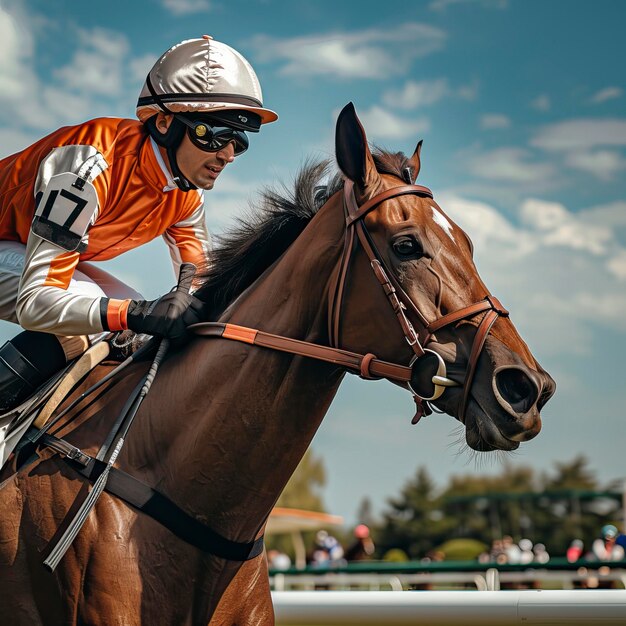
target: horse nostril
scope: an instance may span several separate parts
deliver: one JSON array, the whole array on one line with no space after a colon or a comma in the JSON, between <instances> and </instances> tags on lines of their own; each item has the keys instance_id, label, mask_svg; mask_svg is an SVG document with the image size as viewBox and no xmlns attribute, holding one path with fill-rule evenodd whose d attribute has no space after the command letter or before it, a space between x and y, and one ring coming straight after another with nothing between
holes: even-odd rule
<instances>
[{"instance_id":1,"label":"horse nostril","mask_svg":"<svg viewBox=\"0 0 626 626\"><path fill-rule=\"evenodd\" d=\"M511 407L517 414L524 415L534 406L538 398L539 392L537 387L530 377L522 370L516 367L514 368L502 368L496 375L496 383L497 389L502 397Z\"/></svg>"},{"instance_id":2,"label":"horse nostril","mask_svg":"<svg viewBox=\"0 0 626 626\"><path fill-rule=\"evenodd\" d=\"M543 370L544 378L542 379L543 383L543 388L537 402L537 408L540 412L543 407L554 394L556 390L556 383L552 377Z\"/></svg>"}]
</instances>

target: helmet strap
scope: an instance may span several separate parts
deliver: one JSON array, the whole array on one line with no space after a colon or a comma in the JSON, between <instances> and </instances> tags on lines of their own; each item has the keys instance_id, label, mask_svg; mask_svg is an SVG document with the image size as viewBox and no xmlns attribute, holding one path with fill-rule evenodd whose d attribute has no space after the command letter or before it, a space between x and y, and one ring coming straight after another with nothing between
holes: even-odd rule
<instances>
[{"instance_id":1,"label":"helmet strap","mask_svg":"<svg viewBox=\"0 0 626 626\"><path fill-rule=\"evenodd\" d=\"M179 189L184 192L187 192L198 188L190 182L182 173L178 165L176 155L177 148L180 142L176 147L170 146L166 149L172 172L173 180Z\"/></svg>"},{"instance_id":2,"label":"helmet strap","mask_svg":"<svg viewBox=\"0 0 626 626\"><path fill-rule=\"evenodd\" d=\"M157 105L161 108L162 112L173 116L172 122L169 129L166 133L161 133L154 122L154 116L150 118L146 121L146 125L150 134L158 144L166 148L166 150L174 182L181 191L186 192L197 189L183 174L178 166L176 152L182 141L185 133L185 126L177 118L176 114L168 108L154 89L148 73L146 80L146 84Z\"/></svg>"}]
</instances>

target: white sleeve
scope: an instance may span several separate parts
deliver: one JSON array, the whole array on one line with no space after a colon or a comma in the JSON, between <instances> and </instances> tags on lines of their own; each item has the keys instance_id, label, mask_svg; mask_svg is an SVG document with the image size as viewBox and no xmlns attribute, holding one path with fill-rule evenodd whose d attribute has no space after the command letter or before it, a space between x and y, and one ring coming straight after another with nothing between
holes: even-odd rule
<instances>
[{"instance_id":1,"label":"white sleeve","mask_svg":"<svg viewBox=\"0 0 626 626\"><path fill-rule=\"evenodd\" d=\"M27 243L25 263L20 283L16 309L16 314L21 327L30 330L49 332L61 335L95 334L103 331L100 310L101 301L104 294L94 283L92 295L77 292L72 289L72 277L79 258L79 252L71 252L42 239L31 232Z\"/></svg>"},{"instance_id":2,"label":"white sleeve","mask_svg":"<svg viewBox=\"0 0 626 626\"><path fill-rule=\"evenodd\" d=\"M15 315L25 329L69 335L102 333L100 306L104 292L94 283L78 282L73 277L80 253L88 244L88 229L97 219L101 201L93 184L94 180L107 169L108 165L101 153L92 145L68 145L55 148L41 161L33 188L36 209L26 247L25 265L21 277Z\"/></svg>"}]
</instances>

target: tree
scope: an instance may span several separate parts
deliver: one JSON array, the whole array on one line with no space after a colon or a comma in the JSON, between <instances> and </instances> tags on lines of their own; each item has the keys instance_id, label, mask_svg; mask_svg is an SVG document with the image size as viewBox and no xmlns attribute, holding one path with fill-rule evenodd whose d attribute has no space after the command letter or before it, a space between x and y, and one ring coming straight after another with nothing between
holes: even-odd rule
<instances>
[{"instance_id":1,"label":"tree","mask_svg":"<svg viewBox=\"0 0 626 626\"><path fill-rule=\"evenodd\" d=\"M303 509L313 511L325 512L321 490L326 485L326 471L321 457L316 457L311 449L309 448L285 487L278 500L276 506ZM295 554L292 537L283 535L269 535L266 540L267 550L276 549L286 553L294 560ZM311 544L314 533L304 533L305 544Z\"/></svg>"},{"instance_id":2,"label":"tree","mask_svg":"<svg viewBox=\"0 0 626 626\"><path fill-rule=\"evenodd\" d=\"M325 512L321 491L326 483L326 471L321 457L316 457L310 447L303 457L298 466L286 485L277 502L277 506Z\"/></svg>"},{"instance_id":3,"label":"tree","mask_svg":"<svg viewBox=\"0 0 626 626\"><path fill-rule=\"evenodd\" d=\"M376 533L375 540L378 554L383 554L393 548L399 548L413 559L424 556L436 546L444 542L454 526L455 521L444 516L441 510L441 498L437 495L434 482L425 468L420 466L417 471L415 477L404 486L399 497L387 500L391 510L383 514L383 523Z\"/></svg>"},{"instance_id":4,"label":"tree","mask_svg":"<svg viewBox=\"0 0 626 626\"><path fill-rule=\"evenodd\" d=\"M499 539L506 533L518 539L529 531L533 521L528 517L526 502L519 496L534 492L537 487L537 482L532 468L517 466L505 463L501 474L496 476L453 476L443 493L445 513L457 519L454 536L473 538L489 544L495 539Z\"/></svg>"},{"instance_id":5,"label":"tree","mask_svg":"<svg viewBox=\"0 0 626 626\"><path fill-rule=\"evenodd\" d=\"M538 500L537 525L538 535L545 537L544 543L557 554L564 554L572 539L582 539L588 550L594 539L599 536L601 526L612 521L619 508L619 496L608 500L604 497L604 504L600 506L601 500L596 494L610 488L599 485L594 473L588 466L588 460L584 455L579 455L569 462L555 463L556 473L543 476L542 495Z\"/></svg>"},{"instance_id":6,"label":"tree","mask_svg":"<svg viewBox=\"0 0 626 626\"><path fill-rule=\"evenodd\" d=\"M385 514L376 542L380 555L393 548L403 549L411 558L422 557L435 546L442 544L447 540L460 538L475 539L488 545L508 534L516 541L525 536L535 543L544 543L552 556L563 555L573 539L582 539L588 549L605 523L614 523L619 514L621 495L613 484L603 487L597 481L584 456L577 456L572 461L555 463L554 471L539 476L532 467L505 463L500 474L495 476L473 475L452 476L444 490L439 491L425 469L419 468L415 477L404 486L399 496L388 501L392 509Z\"/></svg>"},{"instance_id":7,"label":"tree","mask_svg":"<svg viewBox=\"0 0 626 626\"><path fill-rule=\"evenodd\" d=\"M569 462L555 462L556 474L552 477L548 475L543 477L544 489L548 490L565 489L598 489L598 484L594 474L588 466L588 459L583 455L579 455Z\"/></svg>"},{"instance_id":8,"label":"tree","mask_svg":"<svg viewBox=\"0 0 626 626\"><path fill-rule=\"evenodd\" d=\"M374 513L372 503L369 497L364 497L361 502L357 511L357 518L358 522L366 525L370 528L375 525Z\"/></svg>"}]
</instances>

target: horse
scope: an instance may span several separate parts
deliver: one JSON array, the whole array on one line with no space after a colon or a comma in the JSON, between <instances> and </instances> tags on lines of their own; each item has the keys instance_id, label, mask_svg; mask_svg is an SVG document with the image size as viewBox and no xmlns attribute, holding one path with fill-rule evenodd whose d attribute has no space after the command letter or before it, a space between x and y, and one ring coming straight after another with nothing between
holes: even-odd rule
<instances>
[{"instance_id":1,"label":"horse","mask_svg":"<svg viewBox=\"0 0 626 626\"><path fill-rule=\"evenodd\" d=\"M140 410L115 465L165 495L190 516L232 542L258 541L276 500L307 449L348 370L369 379L382 377L410 391L426 413L431 405L463 422L469 447L479 451L512 450L540 433L540 410L554 392L555 382L538 364L498 300L490 294L475 268L470 237L443 212L428 189L414 184L420 169L421 141L411 157L372 149L352 103L343 108L336 125L336 157L339 171L324 188L329 163L308 163L299 174L292 194L266 191L261 209L225 236L215 251L213 265L202 271L195 294L206 303L213 333L202 329L185 345L168 353ZM38 461L18 472L5 470L0 496L0 622L30 625L273 625L274 619L265 552L246 560L229 560L193 546L150 517L105 491L52 576L40 563L48 546L89 488L88 482L53 450L41 448ZM74 410L76 418L58 432L72 444L93 455L125 401L147 368L140 361L120 380ZM75 395L104 374L101 366Z\"/></svg>"}]
</instances>

